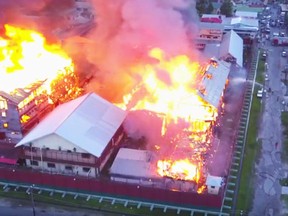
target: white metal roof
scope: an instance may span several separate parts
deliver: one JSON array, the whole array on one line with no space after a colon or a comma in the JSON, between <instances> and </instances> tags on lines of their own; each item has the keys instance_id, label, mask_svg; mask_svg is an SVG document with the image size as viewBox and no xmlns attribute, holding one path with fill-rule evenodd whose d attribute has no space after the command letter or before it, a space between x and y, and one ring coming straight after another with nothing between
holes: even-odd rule
<instances>
[{"instance_id":1,"label":"white metal roof","mask_svg":"<svg viewBox=\"0 0 288 216\"><path fill-rule=\"evenodd\" d=\"M110 174L113 175L120 175L129 177L142 178L156 178L160 177L156 174L156 165L151 163L152 160L153 162L153 157L152 152L145 150L140 150L125 148L121 148L118 153L110 169Z\"/></svg>"},{"instance_id":2,"label":"white metal roof","mask_svg":"<svg viewBox=\"0 0 288 216\"><path fill-rule=\"evenodd\" d=\"M206 185L209 186L221 187L223 179L222 178L222 177L208 175L206 181Z\"/></svg>"},{"instance_id":3,"label":"white metal roof","mask_svg":"<svg viewBox=\"0 0 288 216\"><path fill-rule=\"evenodd\" d=\"M198 91L198 95L204 100L213 106L217 108L218 108L222 94L224 90L226 82L227 79L230 71L230 68L231 64L223 60L219 60L213 59L217 62L217 66L210 65L208 69L204 75L200 86L201 86L199 90Z\"/></svg>"},{"instance_id":4,"label":"white metal roof","mask_svg":"<svg viewBox=\"0 0 288 216\"><path fill-rule=\"evenodd\" d=\"M88 152L98 158L126 117L126 112L93 93L89 93L85 95L59 106L54 110L45 118L29 133L15 146L26 145L36 140L38 140L48 135L55 134Z\"/></svg>"},{"instance_id":5,"label":"white metal roof","mask_svg":"<svg viewBox=\"0 0 288 216\"><path fill-rule=\"evenodd\" d=\"M231 30L223 36L223 39L220 47L219 54L220 59L228 54L229 54L235 58L236 59L236 63L241 67L243 66L243 40L235 31Z\"/></svg>"},{"instance_id":6,"label":"white metal roof","mask_svg":"<svg viewBox=\"0 0 288 216\"><path fill-rule=\"evenodd\" d=\"M239 11L237 10L235 14L235 16L240 17L250 18L257 19L258 15L258 12L250 11Z\"/></svg>"},{"instance_id":7,"label":"white metal roof","mask_svg":"<svg viewBox=\"0 0 288 216\"><path fill-rule=\"evenodd\" d=\"M251 27L257 27L257 28L259 27L259 23L258 19L251 19L243 17L231 17L233 18L228 18L227 20L229 23L229 20L231 25L235 25Z\"/></svg>"}]
</instances>

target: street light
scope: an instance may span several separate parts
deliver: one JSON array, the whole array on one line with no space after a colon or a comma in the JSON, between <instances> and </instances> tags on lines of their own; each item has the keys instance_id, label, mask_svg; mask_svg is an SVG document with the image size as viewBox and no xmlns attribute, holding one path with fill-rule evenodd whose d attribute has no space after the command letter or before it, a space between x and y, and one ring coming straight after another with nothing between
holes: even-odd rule
<instances>
[{"instance_id":1,"label":"street light","mask_svg":"<svg viewBox=\"0 0 288 216\"><path fill-rule=\"evenodd\" d=\"M33 192L33 187L35 185L33 185L31 186L30 186L31 200L32 204L33 216L36 216L35 207L34 199Z\"/></svg>"}]
</instances>

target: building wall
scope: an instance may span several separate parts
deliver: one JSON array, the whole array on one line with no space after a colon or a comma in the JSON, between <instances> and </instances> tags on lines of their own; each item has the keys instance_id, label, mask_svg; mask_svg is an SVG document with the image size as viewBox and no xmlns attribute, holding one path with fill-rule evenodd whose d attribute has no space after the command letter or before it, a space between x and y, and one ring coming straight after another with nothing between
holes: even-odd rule
<instances>
[{"instance_id":1,"label":"building wall","mask_svg":"<svg viewBox=\"0 0 288 216\"><path fill-rule=\"evenodd\" d=\"M14 139L19 140L22 138L21 125L18 112L17 105L9 100L5 98L0 96L0 132L1 134L0 139Z\"/></svg>"},{"instance_id":2,"label":"building wall","mask_svg":"<svg viewBox=\"0 0 288 216\"><path fill-rule=\"evenodd\" d=\"M218 195L219 191L219 187L215 186L208 186L208 193L211 194Z\"/></svg>"},{"instance_id":3,"label":"building wall","mask_svg":"<svg viewBox=\"0 0 288 216\"><path fill-rule=\"evenodd\" d=\"M50 134L52 135L49 135L40 139L34 141L32 144L33 147L46 149L47 148L54 150L69 151L83 153L88 153L88 152L82 149L77 146L55 134Z\"/></svg>"},{"instance_id":4,"label":"building wall","mask_svg":"<svg viewBox=\"0 0 288 216\"><path fill-rule=\"evenodd\" d=\"M104 167L114 151L119 145L124 136L124 130L122 124L115 133L114 135L102 153L99 159L98 161L97 159L97 167L99 167L99 170L102 171Z\"/></svg>"},{"instance_id":5,"label":"building wall","mask_svg":"<svg viewBox=\"0 0 288 216\"><path fill-rule=\"evenodd\" d=\"M220 191L219 195L191 193L167 190L159 188L147 187L139 187L138 185L113 182L108 180L102 181L98 179L91 178L87 178L63 175L52 175L48 173L32 171L18 167L9 168L0 166L0 180L3 181L32 185L65 190L72 190L92 194L96 194L127 198L135 201L136 200L160 203L164 203L188 207L195 207L199 208L220 210L222 205L224 190Z\"/></svg>"},{"instance_id":6,"label":"building wall","mask_svg":"<svg viewBox=\"0 0 288 216\"><path fill-rule=\"evenodd\" d=\"M54 163L46 161L26 159L26 164L27 166L37 170L47 171L53 173L69 175L77 175L91 177L96 177L96 172L94 167L76 165L72 165L68 163L66 164L58 163Z\"/></svg>"}]
</instances>

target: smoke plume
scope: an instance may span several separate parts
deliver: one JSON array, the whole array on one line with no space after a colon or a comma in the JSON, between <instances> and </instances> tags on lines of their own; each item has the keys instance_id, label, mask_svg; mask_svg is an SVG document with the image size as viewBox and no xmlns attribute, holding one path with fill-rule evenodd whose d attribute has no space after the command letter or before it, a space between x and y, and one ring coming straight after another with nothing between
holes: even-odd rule
<instances>
[{"instance_id":1,"label":"smoke plume","mask_svg":"<svg viewBox=\"0 0 288 216\"><path fill-rule=\"evenodd\" d=\"M179 10L189 10L193 11L193 1L179 0L162 0L158 1L152 0L121 0L113 1L93 0L92 3L95 11L97 27L91 31L85 36L86 41L81 40L77 37L66 40L65 48L69 51L72 56L84 58L90 63L97 66L97 71L94 75L95 79L88 87L88 91L93 90L110 101L115 102L122 102L122 96L130 92L133 87L138 84L141 79L141 71L134 72L130 69L137 64L153 64L153 60L148 54L151 49L156 47L162 49L169 56L181 54L189 55L194 58L198 58L194 50L192 51L191 35L188 36L188 26L195 21L190 19L190 23L185 22L183 15ZM190 14L195 14L191 11Z\"/></svg>"}]
</instances>

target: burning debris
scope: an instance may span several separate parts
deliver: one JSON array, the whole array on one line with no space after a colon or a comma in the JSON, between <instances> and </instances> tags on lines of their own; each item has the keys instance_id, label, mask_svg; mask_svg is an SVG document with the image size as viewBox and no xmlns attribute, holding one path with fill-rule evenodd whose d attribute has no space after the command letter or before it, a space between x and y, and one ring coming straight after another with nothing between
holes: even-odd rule
<instances>
[{"instance_id":1,"label":"burning debris","mask_svg":"<svg viewBox=\"0 0 288 216\"><path fill-rule=\"evenodd\" d=\"M147 110L155 113L162 120L161 131L158 127L158 132L162 134L160 139L150 139L147 135L148 143L152 147L146 147L157 153L156 154L155 168L160 176L167 177L178 180L192 181L197 184L199 193L203 191L207 172L206 162L208 155L212 156L211 152L211 145L217 140L213 133L213 128L217 123L218 109L221 109L221 100L228 76L230 65L224 62L213 59L207 64L201 65L197 62L191 62L188 56L182 55L174 57L168 58L162 50L158 49L153 49L150 53L150 57L156 59L153 64L140 65L134 70L142 70L142 82L133 90L131 94L124 96L124 104L118 104L122 108L130 111L141 110ZM133 136L130 130L135 131L135 126L128 123L126 126L127 133ZM151 118L150 127L142 130L153 130L153 121ZM134 122L139 120L133 117Z\"/></svg>"},{"instance_id":2,"label":"burning debris","mask_svg":"<svg viewBox=\"0 0 288 216\"><path fill-rule=\"evenodd\" d=\"M21 119L25 124L31 117L29 112L31 101L37 106L45 100L53 104L63 103L77 97L82 94L83 90L79 85L79 80L74 70L73 62L69 55L85 59L90 64L97 68L90 90L94 90L100 95L131 113L144 110L154 114L148 115L152 120L148 124L149 130L139 123L140 134L147 140L147 149L154 152L153 167L159 178L167 178L196 183L198 192L202 192L204 188L207 158L212 155L210 150L215 140L213 129L217 124L217 118L221 108L221 100L229 70L229 65L212 58L210 62L204 61L196 50L191 51L191 39L187 35L187 28L180 10L190 7L193 1L177 0L179 1L130 0L113 1L92 0L97 12L97 28L90 32L85 39L77 36L77 41L82 43L75 43L75 39L65 39L62 44L68 55L59 44L49 44L43 35L35 31L5 24L5 34L0 39L0 65L2 69L0 73L0 89L12 95L15 89L23 88L38 81L43 82L39 88L33 90L29 96L19 103L19 109L22 110ZM135 115L132 120L127 119L125 126L126 131L132 138L135 131L135 126L141 117ZM153 125L156 116L157 124ZM152 131L158 124L159 128Z\"/></svg>"},{"instance_id":3,"label":"burning debris","mask_svg":"<svg viewBox=\"0 0 288 216\"><path fill-rule=\"evenodd\" d=\"M1 69L0 76L0 91L17 104L20 116L21 123L25 124L31 120L34 116L41 116L36 110L43 110L52 104L52 106L68 101L77 97L82 94L82 90L78 85L78 80L77 75L74 71L74 66L72 60L61 48L60 44L49 44L41 33L34 31L6 24L4 27L4 33L0 38L0 65Z\"/></svg>"}]
</instances>

